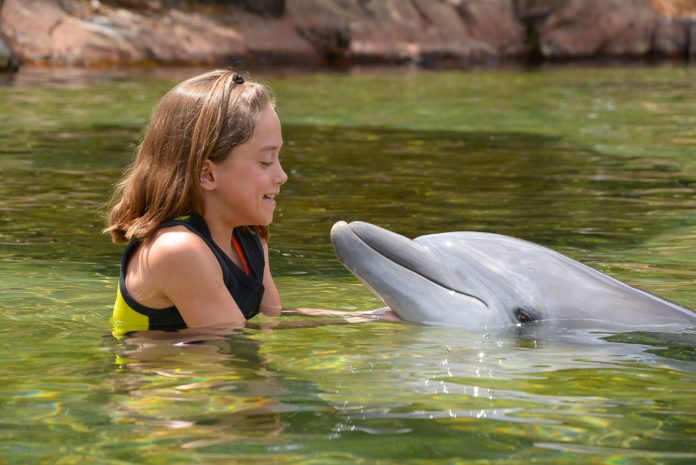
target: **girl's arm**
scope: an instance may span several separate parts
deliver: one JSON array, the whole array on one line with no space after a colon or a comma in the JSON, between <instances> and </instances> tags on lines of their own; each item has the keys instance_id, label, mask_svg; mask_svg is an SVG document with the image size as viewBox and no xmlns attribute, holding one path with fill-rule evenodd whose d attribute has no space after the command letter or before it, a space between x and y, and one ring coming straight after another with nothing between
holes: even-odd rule
<instances>
[{"instance_id":1,"label":"girl's arm","mask_svg":"<svg viewBox=\"0 0 696 465\"><path fill-rule=\"evenodd\" d=\"M271 274L268 249L268 244L264 241L262 241L265 263L263 280L264 292L260 307L262 313L269 316L277 316L281 314L282 309L282 305L280 296Z\"/></svg>"},{"instance_id":2,"label":"girl's arm","mask_svg":"<svg viewBox=\"0 0 696 465\"><path fill-rule=\"evenodd\" d=\"M232 324L236 326L244 326L246 320L224 284L219 265L212 252L203 240L189 232L170 231L159 235L147 252L139 255L146 268L141 270L153 280L151 290L176 306L188 327L198 327L225 324Z\"/></svg>"},{"instance_id":3,"label":"girl's arm","mask_svg":"<svg viewBox=\"0 0 696 465\"><path fill-rule=\"evenodd\" d=\"M378 320L394 322L404 321L396 315L389 307L383 307L374 310L360 312L331 310L325 309L303 308L287 309L287 310L305 315L329 317L340 317L345 319L350 322L362 322Z\"/></svg>"}]
</instances>

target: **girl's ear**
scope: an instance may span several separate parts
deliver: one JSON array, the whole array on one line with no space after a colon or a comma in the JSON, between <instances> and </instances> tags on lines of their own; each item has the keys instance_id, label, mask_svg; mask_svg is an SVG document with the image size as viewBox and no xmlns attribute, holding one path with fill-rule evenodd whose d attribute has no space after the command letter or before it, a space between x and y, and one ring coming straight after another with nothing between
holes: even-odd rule
<instances>
[{"instance_id":1,"label":"girl's ear","mask_svg":"<svg viewBox=\"0 0 696 465\"><path fill-rule=\"evenodd\" d=\"M216 189L216 179L214 171L214 167L213 163L209 160L204 160L201 171L200 183L201 189L209 191Z\"/></svg>"}]
</instances>

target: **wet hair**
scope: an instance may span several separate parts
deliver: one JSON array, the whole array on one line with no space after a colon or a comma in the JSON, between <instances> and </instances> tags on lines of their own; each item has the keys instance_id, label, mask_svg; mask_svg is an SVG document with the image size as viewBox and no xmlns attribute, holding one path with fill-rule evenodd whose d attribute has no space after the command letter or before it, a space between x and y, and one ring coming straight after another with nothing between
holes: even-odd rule
<instances>
[{"instance_id":1,"label":"wet hair","mask_svg":"<svg viewBox=\"0 0 696 465\"><path fill-rule=\"evenodd\" d=\"M154 112L137 149L135 159L114 191L111 209L104 232L110 233L114 242L120 243L148 237L165 221L178 217L195 214L204 216L205 210L200 184L202 167L206 159L219 164L229 156L233 148L251 139L261 112L270 104L274 106L274 99L269 89L260 83L244 79L241 75L229 70L214 70L182 82L164 95ZM250 225L265 241L268 237L268 227Z\"/></svg>"}]
</instances>

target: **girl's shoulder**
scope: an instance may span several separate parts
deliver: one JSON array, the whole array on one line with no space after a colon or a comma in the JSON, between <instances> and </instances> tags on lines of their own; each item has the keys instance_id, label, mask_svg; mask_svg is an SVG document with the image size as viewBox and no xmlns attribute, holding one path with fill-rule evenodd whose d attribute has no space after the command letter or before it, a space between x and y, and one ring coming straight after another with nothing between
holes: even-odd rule
<instances>
[{"instance_id":1,"label":"girl's shoulder","mask_svg":"<svg viewBox=\"0 0 696 465\"><path fill-rule=\"evenodd\" d=\"M204 239L184 226L179 225L175 225L158 230L142 245L153 254L158 255L162 254L168 256L172 255L176 257L182 255L185 257L191 254L197 254L203 251L210 251Z\"/></svg>"},{"instance_id":2,"label":"girl's shoulder","mask_svg":"<svg viewBox=\"0 0 696 465\"><path fill-rule=\"evenodd\" d=\"M146 262L151 272L157 274L168 274L172 272L194 273L199 271L203 268L215 268L217 264L215 257L205 241L198 235L183 226L177 225L158 230L152 236L143 242L138 253L140 260Z\"/></svg>"},{"instance_id":3,"label":"girl's shoulder","mask_svg":"<svg viewBox=\"0 0 696 465\"><path fill-rule=\"evenodd\" d=\"M173 289L190 286L194 288L201 285L199 280L215 280L220 273L214 256L203 240L183 226L173 226L156 231L152 236L142 241L128 261L125 279L127 288L133 297L141 304L153 308L163 308L172 306L175 302L170 298Z\"/></svg>"}]
</instances>

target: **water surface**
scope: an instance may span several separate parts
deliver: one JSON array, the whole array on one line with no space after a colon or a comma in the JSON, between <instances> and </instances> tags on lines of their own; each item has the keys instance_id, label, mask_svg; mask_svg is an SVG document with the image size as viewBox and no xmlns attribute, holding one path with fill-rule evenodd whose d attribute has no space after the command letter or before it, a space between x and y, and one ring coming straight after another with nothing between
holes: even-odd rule
<instances>
[{"instance_id":1,"label":"water surface","mask_svg":"<svg viewBox=\"0 0 696 465\"><path fill-rule=\"evenodd\" d=\"M257 318L244 330L222 334L146 334L115 342L108 330L121 249L100 233L108 195L129 160L155 102L175 83L198 70L141 71L24 70L0 85L0 354L4 375L0 383L0 463L122 463L452 464L456 463L639 464L696 463L696 332L600 334L571 330L551 334L539 325L499 334L474 334L455 329L384 323L349 324L309 317ZM327 234L335 220L367 220L411 237L450 230L479 230L508 234L544 244L625 281L688 306L696 308L694 253L696 249L696 81L693 68L572 68L529 71L321 73L259 76L275 89L286 142L282 157L291 179L283 189L272 231L271 264L286 305L358 310L380 307L380 302L336 261Z\"/></svg>"}]
</instances>

